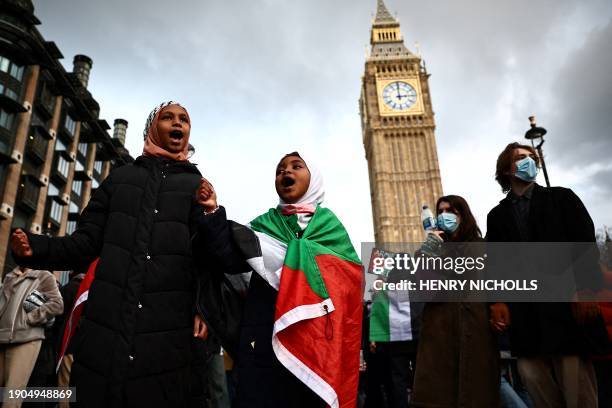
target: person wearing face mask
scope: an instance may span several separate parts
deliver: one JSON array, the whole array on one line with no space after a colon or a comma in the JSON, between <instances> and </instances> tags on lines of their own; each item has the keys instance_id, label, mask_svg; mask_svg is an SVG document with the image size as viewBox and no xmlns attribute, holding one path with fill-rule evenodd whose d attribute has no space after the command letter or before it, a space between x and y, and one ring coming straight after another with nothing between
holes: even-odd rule
<instances>
[{"instance_id":1,"label":"person wearing face mask","mask_svg":"<svg viewBox=\"0 0 612 408\"><path fill-rule=\"evenodd\" d=\"M474 302L427 302L424 308L420 340L418 349L413 394L410 402L412 407L435 407L439 408L466 407L499 407L500 377L498 351L495 335L489 325L489 313L487 304ZM483 241L481 232L466 200L458 195L448 195L438 199L436 206L438 231L431 232L449 245L444 245L436 251L442 256L474 256L473 252L478 243ZM425 245L429 248L421 251L433 255L431 241L436 237L429 237Z\"/></svg>"},{"instance_id":2,"label":"person wearing face mask","mask_svg":"<svg viewBox=\"0 0 612 408\"><path fill-rule=\"evenodd\" d=\"M511 352L517 359L518 371L536 407L597 407L596 379L591 361L587 357L592 351L586 345L583 329L585 322L596 322L598 311L595 304L585 303L496 303L491 306L491 327L500 333L509 330ZM512 142L502 151L497 160L496 179L507 196L489 212L487 220L487 242L595 242L594 226L591 217L582 202L572 190L560 187L542 187L536 183L539 166L539 157L533 147ZM596 282L601 281L597 260L586 260L579 270L573 269L579 290L581 282ZM514 262L519 268L521 259L508 259L503 262Z\"/></svg>"}]
</instances>

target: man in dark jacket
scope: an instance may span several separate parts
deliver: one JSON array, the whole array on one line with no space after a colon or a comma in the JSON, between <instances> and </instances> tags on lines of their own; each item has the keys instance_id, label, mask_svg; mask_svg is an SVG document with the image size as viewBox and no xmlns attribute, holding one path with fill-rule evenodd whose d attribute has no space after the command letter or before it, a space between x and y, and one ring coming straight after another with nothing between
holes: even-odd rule
<instances>
[{"instance_id":1,"label":"man in dark jacket","mask_svg":"<svg viewBox=\"0 0 612 408\"><path fill-rule=\"evenodd\" d=\"M591 361L584 357L590 352L585 348L581 328L573 310L582 310L583 316L592 317L593 312L585 305L566 303L497 303L491 306L491 324L498 331L509 329L512 353L518 358L519 372L536 407L597 407L596 381ZM501 153L497 162L496 179L507 196L487 216L487 240L491 242L595 242L593 222L580 199L569 189L559 187L545 188L535 183L539 161L536 151L530 146L511 143ZM575 272L577 281L597 282L598 270L595 259L593 266Z\"/></svg>"}]
</instances>

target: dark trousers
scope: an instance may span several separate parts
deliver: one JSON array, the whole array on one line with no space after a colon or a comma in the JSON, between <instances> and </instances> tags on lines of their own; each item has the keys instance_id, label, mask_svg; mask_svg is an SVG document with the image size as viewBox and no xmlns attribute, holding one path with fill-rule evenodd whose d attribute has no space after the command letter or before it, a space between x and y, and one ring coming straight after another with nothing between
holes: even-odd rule
<instances>
[{"instance_id":1,"label":"dark trousers","mask_svg":"<svg viewBox=\"0 0 612 408\"><path fill-rule=\"evenodd\" d=\"M390 408L408 408L408 404L409 394L412 387L412 383L411 379L413 378L412 372L416 358L415 353L401 353L396 355L391 355L390 360L391 378L392 388L390 397Z\"/></svg>"},{"instance_id":2,"label":"dark trousers","mask_svg":"<svg viewBox=\"0 0 612 408\"><path fill-rule=\"evenodd\" d=\"M593 363L597 379L598 387L598 401L599 407L612 407L612 360L594 360Z\"/></svg>"},{"instance_id":3,"label":"dark trousers","mask_svg":"<svg viewBox=\"0 0 612 408\"><path fill-rule=\"evenodd\" d=\"M381 348L374 353L367 351L364 354L366 364L365 381L365 401L364 408L389 408L386 395L384 391L391 388L391 378L387 360L382 350Z\"/></svg>"},{"instance_id":4,"label":"dark trousers","mask_svg":"<svg viewBox=\"0 0 612 408\"><path fill-rule=\"evenodd\" d=\"M374 375L378 376L378 384L375 383L374 387L368 387L368 391L374 392L373 401L368 394L366 398L366 407L383 406L390 408L408 408L409 396L412 387L416 362L416 343L408 341L399 342L377 343L376 349L377 359ZM386 404L376 405L375 399L382 400L386 400ZM380 395L380 385L384 391L384 395ZM369 364L367 369L370 370Z\"/></svg>"}]
</instances>

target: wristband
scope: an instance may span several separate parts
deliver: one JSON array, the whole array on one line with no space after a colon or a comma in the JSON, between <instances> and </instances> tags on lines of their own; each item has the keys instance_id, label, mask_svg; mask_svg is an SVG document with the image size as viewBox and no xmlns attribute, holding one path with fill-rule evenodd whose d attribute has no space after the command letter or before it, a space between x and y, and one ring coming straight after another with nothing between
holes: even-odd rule
<instances>
[{"instance_id":1,"label":"wristband","mask_svg":"<svg viewBox=\"0 0 612 408\"><path fill-rule=\"evenodd\" d=\"M208 215L213 214L219 210L220 206L218 205L217 204L216 208L215 208L211 211L207 212L206 210L203 211L204 215Z\"/></svg>"}]
</instances>

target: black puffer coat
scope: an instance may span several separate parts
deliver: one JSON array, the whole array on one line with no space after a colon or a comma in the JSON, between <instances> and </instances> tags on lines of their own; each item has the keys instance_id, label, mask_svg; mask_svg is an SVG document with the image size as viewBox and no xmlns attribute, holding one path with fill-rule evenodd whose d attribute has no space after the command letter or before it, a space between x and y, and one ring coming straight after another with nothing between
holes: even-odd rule
<instances>
[{"instance_id":1,"label":"black puffer coat","mask_svg":"<svg viewBox=\"0 0 612 408\"><path fill-rule=\"evenodd\" d=\"M85 319L73 344L75 357L71 379L76 387L79 407L183 407L191 405L190 399L196 391L190 384L198 383L192 379L193 324L195 309L195 266L192 258L191 239L203 214L202 208L194 201L194 194L200 183L201 175L195 166L186 162L177 162L141 156L132 164L114 170L97 190L82 215L76 231L71 236L59 238L31 235L30 240L34 254L33 258L18 258L18 262L47 269L73 270L100 257L95 279L90 290Z\"/></svg>"}]
</instances>

